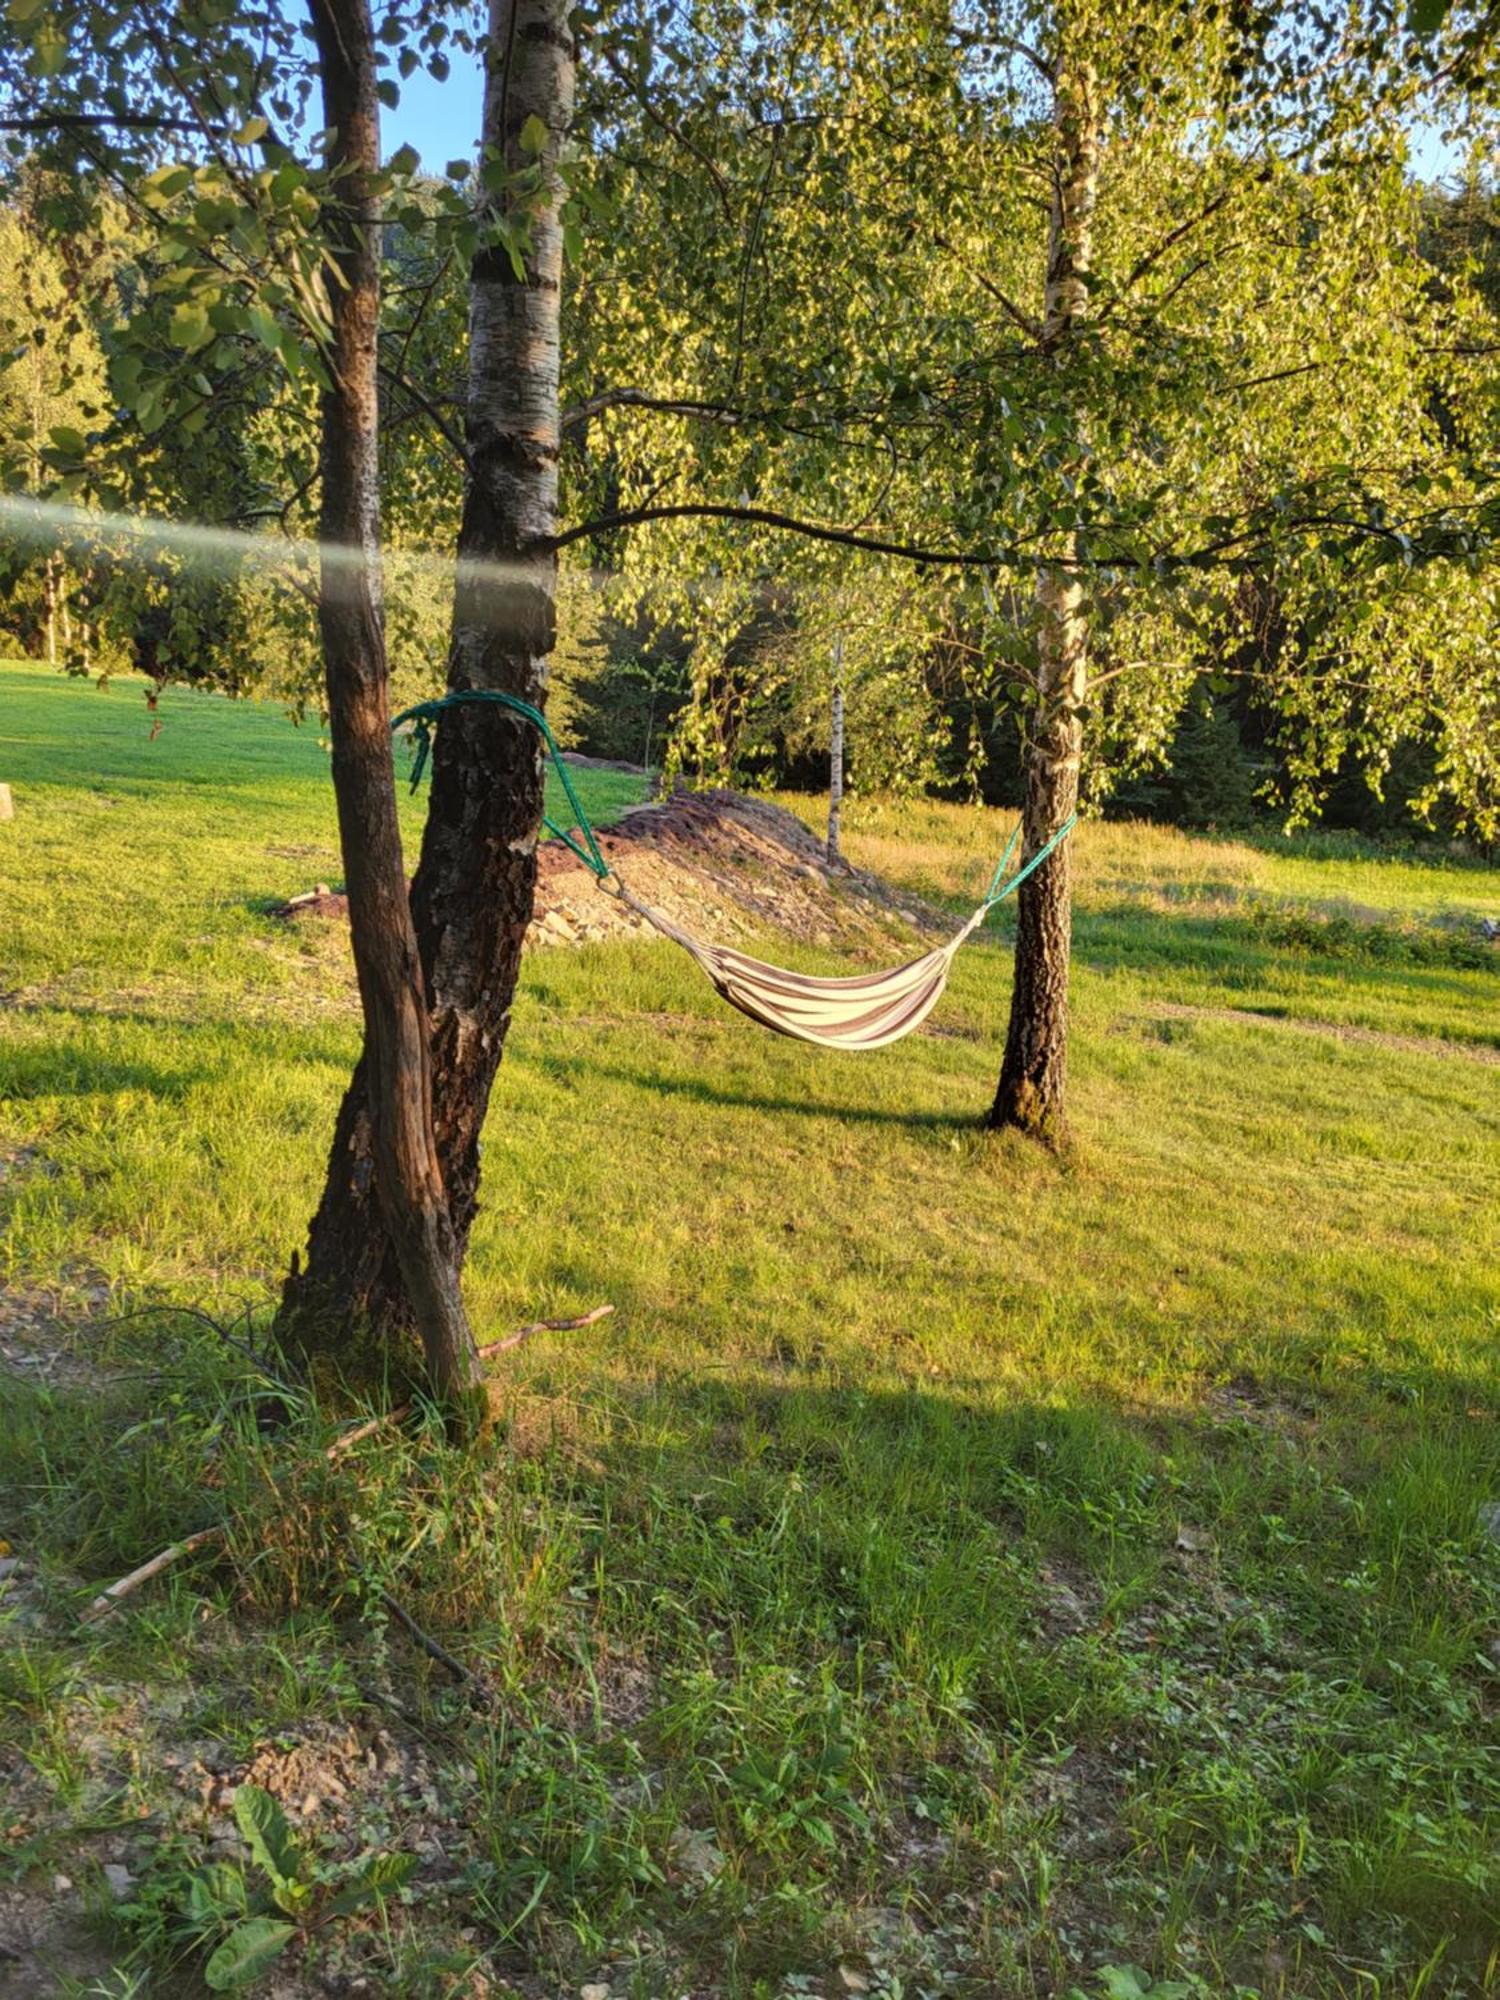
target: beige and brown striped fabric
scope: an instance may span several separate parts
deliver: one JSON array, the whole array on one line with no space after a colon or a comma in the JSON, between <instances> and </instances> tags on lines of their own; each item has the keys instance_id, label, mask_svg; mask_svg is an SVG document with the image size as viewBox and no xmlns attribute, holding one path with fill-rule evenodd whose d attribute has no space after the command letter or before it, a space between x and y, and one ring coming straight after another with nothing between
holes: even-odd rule
<instances>
[{"instance_id":1,"label":"beige and brown striped fabric","mask_svg":"<svg viewBox=\"0 0 1500 2000\"><path fill-rule=\"evenodd\" d=\"M957 950L981 923L987 910L981 907L952 941L893 971L842 978L822 978L775 967L727 947L704 944L657 911L637 901L616 879L618 895L638 914L692 955L726 1001L750 1018L780 1034L824 1046L855 1051L874 1050L896 1042L922 1024L942 994Z\"/></svg>"}]
</instances>

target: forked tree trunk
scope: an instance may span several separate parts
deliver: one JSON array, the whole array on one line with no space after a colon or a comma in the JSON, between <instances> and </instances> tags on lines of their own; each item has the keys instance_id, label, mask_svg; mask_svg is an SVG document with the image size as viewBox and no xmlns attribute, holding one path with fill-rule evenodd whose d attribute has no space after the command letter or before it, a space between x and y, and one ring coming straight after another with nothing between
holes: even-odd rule
<instances>
[{"instance_id":1,"label":"forked tree trunk","mask_svg":"<svg viewBox=\"0 0 1500 2000\"><path fill-rule=\"evenodd\" d=\"M450 689L498 689L541 704L555 632L556 556L536 548L555 533L557 503L559 320L562 250L556 159L572 115L575 57L567 0L491 0L483 126L484 151L518 171L535 159L519 145L520 130L533 115L547 128L548 190L530 219L523 277L518 278L504 247L483 250L472 266L467 441L469 456L448 679ZM478 1206L479 1138L503 1048L534 896L537 838L543 801L543 747L532 725L493 706L474 704L447 711L436 734L429 815L412 900L432 1025L434 1123L457 1255L461 1261ZM309 1268L336 1274L344 1296L388 1340L411 1321L404 1274L371 1201L368 1118L359 1072L339 1116L328 1182L310 1235Z\"/></svg>"},{"instance_id":2,"label":"forked tree trunk","mask_svg":"<svg viewBox=\"0 0 1500 2000\"><path fill-rule=\"evenodd\" d=\"M379 566L378 430L379 206L372 182L380 166L374 35L367 0L310 0L330 143L333 270L328 285L331 384L321 399L320 622L332 743L332 768L365 1038L354 1087L364 1136L359 1168L384 1241L390 1245L434 1389L460 1417L474 1417L481 1368L459 1295L460 1247L450 1216L432 1118L429 1023L401 850L389 721L386 648ZM301 1344L316 1344L333 1328L346 1335L358 1307L337 1249L314 1227L305 1271L294 1271L283 1294L282 1324ZM334 1171L348 1164L336 1141Z\"/></svg>"},{"instance_id":3,"label":"forked tree trunk","mask_svg":"<svg viewBox=\"0 0 1500 2000\"><path fill-rule=\"evenodd\" d=\"M1067 1132L1065 1096L1072 905L1070 844L1065 840L1020 888L1010 1021L997 1092L987 1122L993 1127L1012 1127L1059 1145ZM1072 562L1078 550L1072 537L1038 577L1036 608L1038 635L1037 703L1026 763L1023 860L1038 852L1074 811L1078 796L1087 672L1087 638L1083 586ZM1055 104L1056 155L1041 345L1056 367L1065 367L1087 299L1099 142L1095 79L1087 66L1069 67L1059 58Z\"/></svg>"}]
</instances>

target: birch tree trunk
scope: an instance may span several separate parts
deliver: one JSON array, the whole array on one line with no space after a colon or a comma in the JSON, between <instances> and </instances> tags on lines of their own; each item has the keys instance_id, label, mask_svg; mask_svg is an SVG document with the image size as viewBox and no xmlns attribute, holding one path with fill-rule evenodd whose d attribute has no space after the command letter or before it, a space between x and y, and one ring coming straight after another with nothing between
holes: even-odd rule
<instances>
[{"instance_id":1,"label":"birch tree trunk","mask_svg":"<svg viewBox=\"0 0 1500 2000\"><path fill-rule=\"evenodd\" d=\"M841 804L844 786L844 693L842 673L842 634L834 641L834 673L831 704L830 791L826 844L826 858L831 865L841 864L840 835Z\"/></svg>"},{"instance_id":2,"label":"birch tree trunk","mask_svg":"<svg viewBox=\"0 0 1500 2000\"><path fill-rule=\"evenodd\" d=\"M367 0L311 0L310 13L320 61L325 125L330 131L332 270L327 286L331 383L321 401L320 622L332 743L332 768L365 1038L353 1088L365 1140L360 1168L384 1240L390 1247L434 1389L460 1417L474 1418L482 1373L459 1293L460 1243L452 1224L432 1118L430 1027L401 851L389 717L384 618L379 565L378 431L379 203L371 184L380 166L374 34ZM339 1269L322 1255L315 1230L305 1271L288 1280L281 1315L303 1338L325 1320L346 1331L354 1302L339 1284Z\"/></svg>"},{"instance_id":3,"label":"birch tree trunk","mask_svg":"<svg viewBox=\"0 0 1500 2000\"><path fill-rule=\"evenodd\" d=\"M471 267L466 443L469 457L448 675L449 689L500 689L541 705L555 633L556 557L537 549L555 530L559 444L558 393L562 241L556 160L572 116L576 57L567 0L490 0L483 121L484 150L516 172L534 161L518 137L532 116L548 130L546 190L524 224L528 249L519 278L504 248L484 249ZM478 1205L480 1135L502 1052L534 897L537 839L543 802L543 747L533 726L493 706L477 704L448 711L437 730L429 813L412 902L432 1024L434 1125L457 1257L462 1260ZM370 1133L362 1079L358 1073L341 1109L327 1184L310 1234L309 1266L386 1339L397 1337L412 1316L403 1267L380 1224L370 1197Z\"/></svg>"},{"instance_id":4,"label":"birch tree trunk","mask_svg":"<svg viewBox=\"0 0 1500 2000\"><path fill-rule=\"evenodd\" d=\"M1065 840L1020 888L1010 1021L997 1091L987 1122L992 1127L1014 1127L1057 1145L1067 1136L1065 1097L1072 902L1070 844ZM1078 795L1088 662L1084 591L1079 571L1070 566L1078 551L1075 538L1068 536L1054 561L1041 567L1036 590L1038 641L1037 703L1027 759L1023 827L1023 861L1038 852L1074 811ZM1068 367L1080 322L1086 313L1099 147L1095 77L1086 65L1071 65L1059 55L1054 116L1056 147L1041 347L1057 369Z\"/></svg>"}]
</instances>

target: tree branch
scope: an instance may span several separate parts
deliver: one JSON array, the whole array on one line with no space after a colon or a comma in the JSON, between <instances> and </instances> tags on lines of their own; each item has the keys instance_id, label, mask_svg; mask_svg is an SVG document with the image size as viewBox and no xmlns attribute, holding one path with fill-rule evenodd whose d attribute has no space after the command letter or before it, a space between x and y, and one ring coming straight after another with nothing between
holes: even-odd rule
<instances>
[{"instance_id":1,"label":"tree branch","mask_svg":"<svg viewBox=\"0 0 1500 2000\"><path fill-rule=\"evenodd\" d=\"M1140 258L1127 276L1120 290L1128 293L1177 242L1215 214L1230 198L1232 189L1224 189L1197 212L1168 233L1155 247Z\"/></svg>"},{"instance_id":2,"label":"tree branch","mask_svg":"<svg viewBox=\"0 0 1500 2000\"><path fill-rule=\"evenodd\" d=\"M466 467L470 466L470 456L465 442L434 402L394 366L384 363L378 363L378 372L381 379L391 387L400 390L429 420Z\"/></svg>"},{"instance_id":3,"label":"tree branch","mask_svg":"<svg viewBox=\"0 0 1500 2000\"><path fill-rule=\"evenodd\" d=\"M0 131L31 133L62 129L114 129L200 132L204 130L199 120L146 114L91 114L67 112L56 110L21 116L0 118ZM221 127L215 136L224 135Z\"/></svg>"},{"instance_id":4,"label":"tree branch","mask_svg":"<svg viewBox=\"0 0 1500 2000\"><path fill-rule=\"evenodd\" d=\"M998 551L927 547L864 534L851 529L810 521L760 506L702 502L642 506L594 518L529 544L531 553L553 553L592 536L654 521L697 518L739 521L799 535L805 538L936 568L985 569L1024 569L1044 560L1056 568L1080 573L1104 570L1208 571L1240 561L1274 529L1286 535L1337 528L1365 541L1382 541L1407 551L1411 538L1389 524L1325 512L1281 515L1259 524L1253 517L1239 530L1194 550L1101 551L1068 557L1046 556L1016 543ZM1090 535L1101 530L1081 523L1079 532Z\"/></svg>"},{"instance_id":5,"label":"tree branch","mask_svg":"<svg viewBox=\"0 0 1500 2000\"><path fill-rule=\"evenodd\" d=\"M663 505L649 505L599 516L531 544L536 553L554 552L592 536L653 521L694 518L735 520L766 526L816 540L928 565L995 568L1027 563L1035 559L1017 552L976 552L927 548L864 535L854 530L809 521L757 506L687 502Z\"/></svg>"},{"instance_id":6,"label":"tree branch","mask_svg":"<svg viewBox=\"0 0 1500 2000\"><path fill-rule=\"evenodd\" d=\"M561 413L560 430L564 433L582 426L596 416L614 408L640 408L657 412L699 418L706 421L730 425L745 421L746 413L729 404L704 399L659 397L638 389L619 388L604 391Z\"/></svg>"},{"instance_id":7,"label":"tree branch","mask_svg":"<svg viewBox=\"0 0 1500 2000\"><path fill-rule=\"evenodd\" d=\"M1033 343L1040 344L1043 337L1042 324L1023 310L992 280L983 272L972 266L957 250L949 238L935 232L933 239L935 246L958 259L969 276L990 296L997 302L1008 317Z\"/></svg>"},{"instance_id":8,"label":"tree branch","mask_svg":"<svg viewBox=\"0 0 1500 2000\"><path fill-rule=\"evenodd\" d=\"M646 91L639 86L606 40L601 39L595 46L606 67L630 92L648 119L702 166L709 175L727 221L733 222L733 206L729 183L711 157L695 143L655 105Z\"/></svg>"}]
</instances>

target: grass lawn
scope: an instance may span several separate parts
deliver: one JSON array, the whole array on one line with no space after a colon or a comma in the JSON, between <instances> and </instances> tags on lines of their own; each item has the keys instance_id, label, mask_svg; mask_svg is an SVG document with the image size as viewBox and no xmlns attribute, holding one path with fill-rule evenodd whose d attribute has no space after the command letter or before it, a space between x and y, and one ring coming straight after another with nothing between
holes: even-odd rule
<instances>
[{"instance_id":1,"label":"grass lawn","mask_svg":"<svg viewBox=\"0 0 1500 2000\"><path fill-rule=\"evenodd\" d=\"M203 1307L250 1338L311 1210L358 1027L342 933L278 925L270 905L339 872L324 752L277 713L169 693L154 742L138 687L105 691L0 668L0 771L18 806L0 832L0 1282L0 1528L22 1565L2 1590L0 1908L64 1872L84 1901L74 1956L118 1968L107 1987L61 1971L55 1992L188 1992L232 1917L239 1854L215 1789L348 1738L364 1777L293 1803L303 1845L332 1869L358 1848L411 1857L416 1872L363 1915L337 1918L321 1889L283 1966L284 1993L335 1991L352 1966L381 1994L641 1996L1429 1996L1500 1992L1500 1554L1480 1511L1500 1497L1500 956L1476 941L1478 915L1500 916L1496 872L1329 838L1228 840L1115 824L1080 829L1071 1152L980 1134L1003 1034L1010 964L1003 929L966 949L930 1029L882 1055L840 1058L756 1032L664 944L533 953L490 1118L468 1293L481 1336L612 1300L615 1319L507 1355L508 1415L493 1445L465 1460L425 1423L325 1458L341 1410L300 1403L288 1428L256 1427L256 1365L181 1308ZM955 907L983 886L1007 826L980 809L856 800L845 815L851 857ZM174 1565L103 1623L78 1626L90 1592L188 1530L227 1520L229 1547ZM381 1590L491 1680L497 1706L477 1715L391 1621ZM628 781L588 772L591 812L628 798ZM112 1904L99 1868L114 1852L132 1880Z\"/></svg>"}]
</instances>

